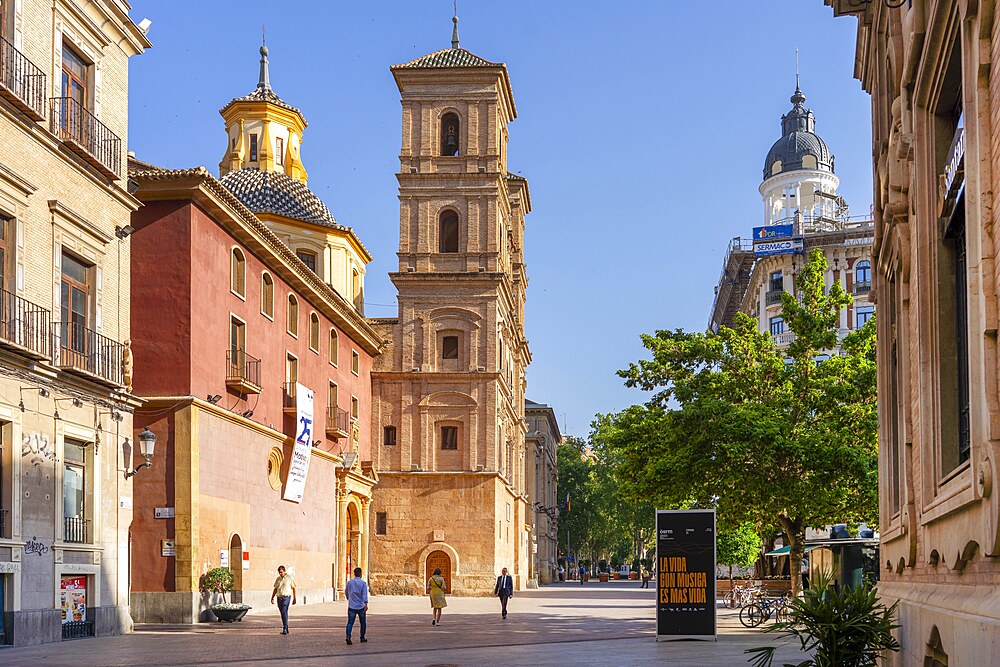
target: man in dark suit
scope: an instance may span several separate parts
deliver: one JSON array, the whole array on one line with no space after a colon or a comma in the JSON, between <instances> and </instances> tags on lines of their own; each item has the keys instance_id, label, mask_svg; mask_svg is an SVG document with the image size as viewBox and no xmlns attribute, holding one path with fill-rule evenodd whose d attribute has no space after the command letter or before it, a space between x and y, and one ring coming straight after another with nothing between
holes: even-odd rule
<instances>
[{"instance_id":1,"label":"man in dark suit","mask_svg":"<svg viewBox=\"0 0 1000 667\"><path fill-rule=\"evenodd\" d=\"M502 609L502 618L507 618L507 607L508 599L513 596L513 586L512 577L509 576L507 568L503 568L501 576L498 576L494 592L494 595L499 596Z\"/></svg>"}]
</instances>

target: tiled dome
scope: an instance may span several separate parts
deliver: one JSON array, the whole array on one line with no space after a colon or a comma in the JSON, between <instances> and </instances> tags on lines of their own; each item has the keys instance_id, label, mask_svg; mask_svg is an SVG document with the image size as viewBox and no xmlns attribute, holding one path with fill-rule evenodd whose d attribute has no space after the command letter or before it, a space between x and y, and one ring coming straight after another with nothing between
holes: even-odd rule
<instances>
[{"instance_id":1,"label":"tiled dome","mask_svg":"<svg viewBox=\"0 0 1000 667\"><path fill-rule=\"evenodd\" d=\"M804 169L803 159L807 156L814 156L817 166L808 168L834 173L834 158L824 140L815 133L815 118L811 110L804 107L805 97L797 87L791 99L794 107L782 117L782 130L783 136L774 143L768 153L764 164L763 175L765 180L773 176L772 167L777 160L781 162L780 173Z\"/></svg>"},{"instance_id":2,"label":"tiled dome","mask_svg":"<svg viewBox=\"0 0 1000 667\"><path fill-rule=\"evenodd\" d=\"M221 183L248 208L255 213L269 213L304 222L331 227L341 228L321 199L316 195L303 183L282 173L250 169L244 169L227 173L221 179Z\"/></svg>"}]
</instances>

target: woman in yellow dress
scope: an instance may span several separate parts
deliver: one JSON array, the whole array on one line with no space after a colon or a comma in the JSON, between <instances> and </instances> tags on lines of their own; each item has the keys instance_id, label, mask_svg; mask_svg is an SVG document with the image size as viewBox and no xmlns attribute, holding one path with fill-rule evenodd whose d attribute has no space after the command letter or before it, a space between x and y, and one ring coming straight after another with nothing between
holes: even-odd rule
<instances>
[{"instance_id":1,"label":"woman in yellow dress","mask_svg":"<svg viewBox=\"0 0 1000 667\"><path fill-rule=\"evenodd\" d=\"M436 568L433 573L433 576L428 580L427 587L429 593L433 616L432 625L440 625L442 609L447 605L445 595L446 581L441 575L441 568Z\"/></svg>"}]
</instances>

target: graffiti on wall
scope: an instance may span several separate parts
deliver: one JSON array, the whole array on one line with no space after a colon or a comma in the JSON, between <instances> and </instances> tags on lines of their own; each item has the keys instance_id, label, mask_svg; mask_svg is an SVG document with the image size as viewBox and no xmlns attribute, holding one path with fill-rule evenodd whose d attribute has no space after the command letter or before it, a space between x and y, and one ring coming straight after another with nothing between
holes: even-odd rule
<instances>
[{"instance_id":1,"label":"graffiti on wall","mask_svg":"<svg viewBox=\"0 0 1000 667\"><path fill-rule=\"evenodd\" d=\"M43 460L56 461L55 448L47 434L33 433L31 434L24 434L22 438L22 457L31 457L31 463L36 466L40 465Z\"/></svg>"},{"instance_id":2,"label":"graffiti on wall","mask_svg":"<svg viewBox=\"0 0 1000 667\"><path fill-rule=\"evenodd\" d=\"M43 555L49 551L49 547L36 540L38 539L34 537L25 543L24 552L26 554L34 554Z\"/></svg>"}]
</instances>

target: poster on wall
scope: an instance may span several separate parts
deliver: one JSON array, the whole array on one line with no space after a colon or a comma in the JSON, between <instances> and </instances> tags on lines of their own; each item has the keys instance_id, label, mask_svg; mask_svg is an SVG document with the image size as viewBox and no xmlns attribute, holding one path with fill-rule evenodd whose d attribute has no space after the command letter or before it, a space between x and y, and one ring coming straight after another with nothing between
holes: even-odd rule
<instances>
[{"instance_id":1,"label":"poster on wall","mask_svg":"<svg viewBox=\"0 0 1000 667\"><path fill-rule=\"evenodd\" d=\"M714 510L657 510L656 521L657 640L706 639L717 640L716 615L716 531Z\"/></svg>"},{"instance_id":2,"label":"poster on wall","mask_svg":"<svg viewBox=\"0 0 1000 667\"><path fill-rule=\"evenodd\" d=\"M86 621L86 576L61 576L61 623L65 623Z\"/></svg>"},{"instance_id":3,"label":"poster on wall","mask_svg":"<svg viewBox=\"0 0 1000 667\"><path fill-rule=\"evenodd\" d=\"M302 385L296 383L296 436L284 492L283 499L298 503L302 500L309 467L313 437L314 414L313 410L314 396L313 391Z\"/></svg>"}]
</instances>

